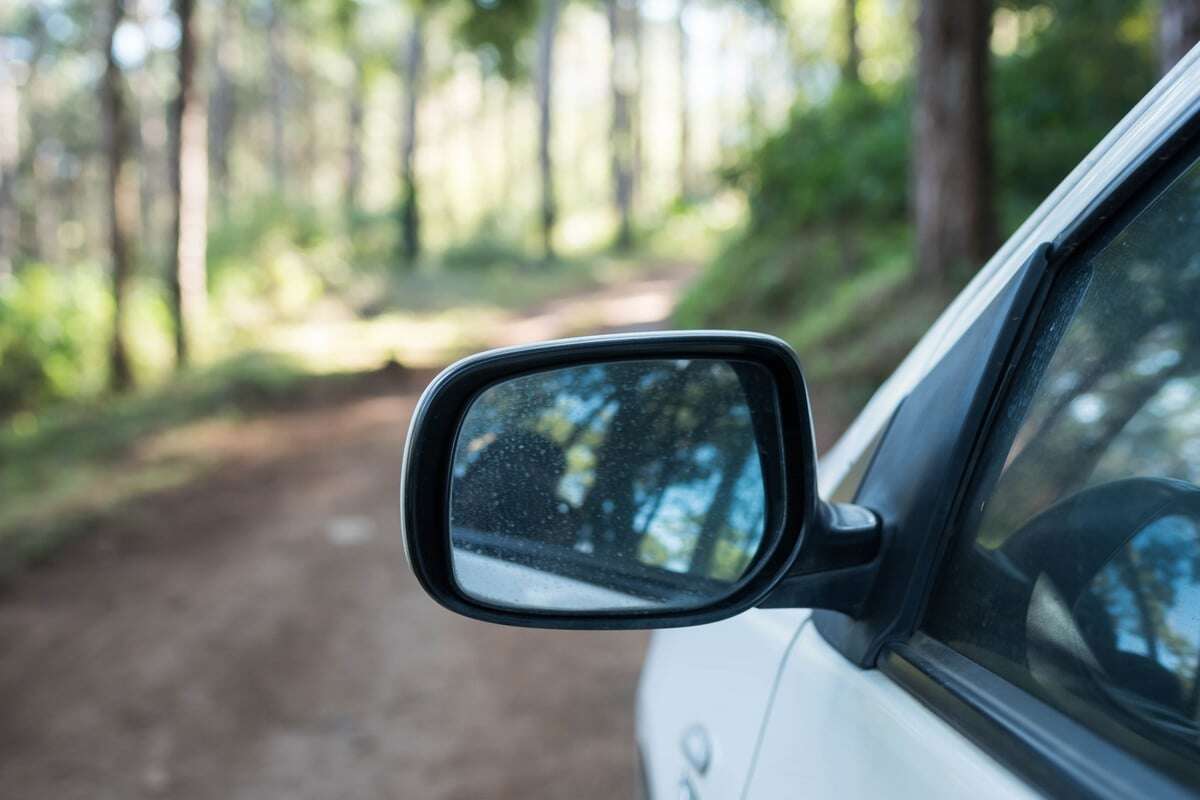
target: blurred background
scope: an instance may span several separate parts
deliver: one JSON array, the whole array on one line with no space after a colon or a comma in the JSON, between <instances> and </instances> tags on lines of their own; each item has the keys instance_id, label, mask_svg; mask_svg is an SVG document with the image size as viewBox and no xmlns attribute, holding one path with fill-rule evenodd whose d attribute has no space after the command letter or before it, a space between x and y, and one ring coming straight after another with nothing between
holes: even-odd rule
<instances>
[{"instance_id":1,"label":"blurred background","mask_svg":"<svg viewBox=\"0 0 1200 800\"><path fill-rule=\"evenodd\" d=\"M646 639L642 634L516 631L455 618L427 601L402 564L395 504L404 431L415 398L439 365L484 347L593 332L678 327L738 327L780 334L800 352L814 397L820 446L827 447L952 297L996 247L1200 36L1200 0L307 0L11 0L0 9L0 639L0 787L13 797L612 797L633 791L633 693Z\"/></svg>"}]
</instances>

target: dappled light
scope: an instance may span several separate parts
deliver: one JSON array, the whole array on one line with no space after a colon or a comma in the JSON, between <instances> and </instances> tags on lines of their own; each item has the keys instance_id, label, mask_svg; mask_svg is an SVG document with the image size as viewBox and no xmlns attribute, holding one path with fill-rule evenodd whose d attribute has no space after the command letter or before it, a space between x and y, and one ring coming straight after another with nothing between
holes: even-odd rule
<instances>
[{"instance_id":1,"label":"dappled light","mask_svg":"<svg viewBox=\"0 0 1200 800\"><path fill-rule=\"evenodd\" d=\"M561 338L674 329L744 329L780 336L801 358L820 451L831 445L949 302L1060 181L1200 36L1196 0L445 0L9 0L0 3L0 640L0 783L6 796L601 798L633 796L634 687L648 640L638 633L561 637L467 623L437 609L405 567L397 499L407 430L422 392L445 366L481 351ZM716 359L647 360L564 368L478 389L456 453L455 567L468 595L503 608L693 612L733 596L784 549L766 495L782 461L750 419L781 400L756 381L751 363ZM1195 298L1161 291L1165 304L1086 315L1066 337L1055 380L1016 438L1005 476L1047 486L988 513L1029 518L1054 488L1094 488L1177 442L1175 459L1151 465L1172 479L1200 481L1200 380L1186 350L1198 332L1161 313ZM1125 651L1156 649L1198 705L1197 632L1178 625L1172 600L1196 591L1180 577L1152 622L1113 629ZM1126 432L1083 462L1026 470L1079 431ZM1195 529L1167 522L1127 548L1135 566L1194 541ZM1135 587L1117 560L1092 587L1099 605L1127 613ZM1117 316L1135 325L1122 358L1095 362ZM1119 275L1127 294L1163 288L1146 263ZM981 547L1002 548L1008 529L983 532Z\"/></svg>"}]
</instances>

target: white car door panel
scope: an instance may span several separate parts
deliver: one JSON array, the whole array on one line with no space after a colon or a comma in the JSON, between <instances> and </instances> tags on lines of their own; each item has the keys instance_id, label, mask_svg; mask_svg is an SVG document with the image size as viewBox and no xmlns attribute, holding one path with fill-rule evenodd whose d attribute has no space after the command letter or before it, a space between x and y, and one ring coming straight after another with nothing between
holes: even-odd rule
<instances>
[{"instance_id":1,"label":"white car door panel","mask_svg":"<svg viewBox=\"0 0 1200 800\"><path fill-rule=\"evenodd\" d=\"M797 633L811 616L808 610L752 610L729 620L695 628L657 631L652 638L638 692L638 736L653 798L686 797L685 781L699 798L737 798L746 782L759 733L777 678L779 667ZM706 738L709 754L706 770L690 762L683 752L687 735Z\"/></svg>"},{"instance_id":2,"label":"white car door panel","mask_svg":"<svg viewBox=\"0 0 1200 800\"><path fill-rule=\"evenodd\" d=\"M859 797L933 800L970 797L974 800L1031 798L1037 796L1032 789L877 670L860 670L828 645L812 624L803 627L784 661L749 784L743 796L749 800L814 797L854 800ZM711 797L735 797L714 792Z\"/></svg>"}]
</instances>

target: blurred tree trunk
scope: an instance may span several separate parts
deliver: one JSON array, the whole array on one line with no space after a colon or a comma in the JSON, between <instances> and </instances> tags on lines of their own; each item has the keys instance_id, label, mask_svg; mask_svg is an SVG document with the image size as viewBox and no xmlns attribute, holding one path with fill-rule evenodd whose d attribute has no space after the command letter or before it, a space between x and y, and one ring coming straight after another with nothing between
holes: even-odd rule
<instances>
[{"instance_id":1,"label":"blurred tree trunk","mask_svg":"<svg viewBox=\"0 0 1200 800\"><path fill-rule=\"evenodd\" d=\"M351 53L353 74L348 100L348 123L345 158L345 184L343 204L347 221L353 223L359 211L363 168L362 141L364 133L364 115L366 91L366 72L362 57L357 48L352 48Z\"/></svg>"},{"instance_id":2,"label":"blurred tree trunk","mask_svg":"<svg viewBox=\"0 0 1200 800\"><path fill-rule=\"evenodd\" d=\"M632 246L632 208L634 149L632 110L632 65L629 61L633 53L627 30L628 13L619 0L605 0L610 36L610 83L612 100L610 138L614 204L618 219L617 248L624 250Z\"/></svg>"},{"instance_id":3,"label":"blurred tree trunk","mask_svg":"<svg viewBox=\"0 0 1200 800\"><path fill-rule=\"evenodd\" d=\"M858 0L844 0L844 10L846 29L846 53L842 71L843 81L855 83L860 83L861 52L858 42L858 27L857 12Z\"/></svg>"},{"instance_id":4,"label":"blurred tree trunk","mask_svg":"<svg viewBox=\"0 0 1200 800\"><path fill-rule=\"evenodd\" d=\"M722 529L725 525L736 498L735 491L739 475L738 462L730 453L726 453L718 485L713 492L712 500L705 512L701 528L689 561L689 572L707 575L711 574L716 546Z\"/></svg>"},{"instance_id":5,"label":"blurred tree trunk","mask_svg":"<svg viewBox=\"0 0 1200 800\"><path fill-rule=\"evenodd\" d=\"M1200 0L1162 0L1159 27L1159 51L1161 72L1165 74L1200 41Z\"/></svg>"},{"instance_id":6,"label":"blurred tree trunk","mask_svg":"<svg viewBox=\"0 0 1200 800\"><path fill-rule=\"evenodd\" d=\"M165 111L155 84L155 77L150 70L143 67L130 76L129 82L135 104L133 112L137 122L131 126L133 160L137 167L139 200L137 226L140 236L139 251L144 258L156 258L163 252L154 247L162 245L165 235L161 211L164 201L167 178L164 162L167 154Z\"/></svg>"},{"instance_id":7,"label":"blurred tree trunk","mask_svg":"<svg viewBox=\"0 0 1200 800\"><path fill-rule=\"evenodd\" d=\"M521 139L515 129L518 113L516 93L511 83L505 79L502 90L501 126L501 151L502 155L501 170L501 183L498 208L511 209L513 198L513 188L517 173L517 153L518 143Z\"/></svg>"},{"instance_id":8,"label":"blurred tree trunk","mask_svg":"<svg viewBox=\"0 0 1200 800\"><path fill-rule=\"evenodd\" d=\"M129 147L129 133L121 71L113 52L113 43L124 14L124 0L110 0L106 34L103 40L105 63L101 89L104 132L104 143L107 168L108 225L113 301L113 326L110 345L110 386L117 391L128 389L133 379L124 338L126 291L132 268L130 244L131 195L126 161Z\"/></svg>"},{"instance_id":9,"label":"blurred tree trunk","mask_svg":"<svg viewBox=\"0 0 1200 800\"><path fill-rule=\"evenodd\" d=\"M60 209L56 184L57 176L50 157L40 146L40 138L30 137L18 154L18 162L13 182L9 185L13 193L13 211L16 216L18 242L24 245L32 259L52 263L57 260L57 237ZM27 30L27 36L33 47L28 59L28 72L17 101L31 131L42 130L37 100L42 94L41 65L49 37L43 26L36 17ZM24 179L26 188L23 192L18 193L17 179Z\"/></svg>"},{"instance_id":10,"label":"blurred tree trunk","mask_svg":"<svg viewBox=\"0 0 1200 800\"><path fill-rule=\"evenodd\" d=\"M691 169L691 117L689 79L690 44L685 21L688 0L680 0L676 20L679 97L679 121L678 166L680 199L688 203L695 195Z\"/></svg>"},{"instance_id":11,"label":"blurred tree trunk","mask_svg":"<svg viewBox=\"0 0 1200 800\"><path fill-rule=\"evenodd\" d=\"M631 125L632 150L631 204L636 206L641 188L644 162L643 116L644 66L645 53L644 22L641 12L641 0L631 0L630 16L633 53L633 76Z\"/></svg>"},{"instance_id":12,"label":"blurred tree trunk","mask_svg":"<svg viewBox=\"0 0 1200 800\"><path fill-rule=\"evenodd\" d=\"M177 55L178 83L176 97L171 108L171 188L174 213L172 231L171 309L175 328L176 367L189 364L206 310L207 180L207 124L204 101L197 79L196 64L199 47L199 32L195 16L196 0L176 0L175 7L180 33Z\"/></svg>"},{"instance_id":13,"label":"blurred tree trunk","mask_svg":"<svg viewBox=\"0 0 1200 800\"><path fill-rule=\"evenodd\" d=\"M541 222L544 258L547 262L555 260L554 236L557 208L553 180L552 143L552 116L554 47L557 31L561 0L542 0L537 41L537 99L539 110L538 141L538 159L541 189Z\"/></svg>"},{"instance_id":14,"label":"blurred tree trunk","mask_svg":"<svg viewBox=\"0 0 1200 800\"><path fill-rule=\"evenodd\" d=\"M327 195L317 180L320 163L320 143L323 127L320 112L320 93L317 87L318 75L314 67L309 43L316 37L316 32L311 24L301 20L296 26L297 40L300 44L294 51L290 72L296 92L298 103L294 113L300 118L294 122L294 129L298 129L299 163L291 165L293 177L291 191L301 191L306 203L313 204L318 203Z\"/></svg>"},{"instance_id":15,"label":"blurred tree trunk","mask_svg":"<svg viewBox=\"0 0 1200 800\"><path fill-rule=\"evenodd\" d=\"M31 222L32 231L33 255L35 259L50 263L58 262L60 255L58 232L60 228L63 205L61 199L60 180L53 157L38 150L35 146L31 155L31 168L36 211Z\"/></svg>"},{"instance_id":16,"label":"blurred tree trunk","mask_svg":"<svg viewBox=\"0 0 1200 800\"><path fill-rule=\"evenodd\" d=\"M425 11L418 7L414 12L407 45L403 71L405 90L405 105L402 128L401 159L402 202L401 215L403 257L408 264L414 264L420 254L420 226L415 158L417 142L419 97L421 86L424 53L423 31Z\"/></svg>"},{"instance_id":17,"label":"blurred tree trunk","mask_svg":"<svg viewBox=\"0 0 1200 800\"><path fill-rule=\"evenodd\" d=\"M267 24L268 65L270 72L271 167L272 184L275 195L282 197L285 190L285 129L288 86L287 65L283 47L283 25L281 4L284 0L270 0Z\"/></svg>"},{"instance_id":18,"label":"blurred tree trunk","mask_svg":"<svg viewBox=\"0 0 1200 800\"><path fill-rule=\"evenodd\" d=\"M964 267L978 268L992 250L994 235L991 184L988 99L987 95L988 41L991 8L989 0L923 0L918 20L919 49L914 132L913 206L915 215L917 275L932 286L945 286L952 270Z\"/></svg>"},{"instance_id":19,"label":"blurred tree trunk","mask_svg":"<svg viewBox=\"0 0 1200 800\"><path fill-rule=\"evenodd\" d=\"M222 216L228 217L231 189L229 177L229 159L237 111L237 101L234 74L239 59L237 49L240 19L238 0L223 0L219 24L214 43L214 86L210 101L209 127L208 134L211 184Z\"/></svg>"},{"instance_id":20,"label":"blurred tree trunk","mask_svg":"<svg viewBox=\"0 0 1200 800\"><path fill-rule=\"evenodd\" d=\"M19 142L20 98L15 78L10 67L4 43L0 41L0 279L12 273L17 254L18 236L18 225L15 190L20 150Z\"/></svg>"}]
</instances>

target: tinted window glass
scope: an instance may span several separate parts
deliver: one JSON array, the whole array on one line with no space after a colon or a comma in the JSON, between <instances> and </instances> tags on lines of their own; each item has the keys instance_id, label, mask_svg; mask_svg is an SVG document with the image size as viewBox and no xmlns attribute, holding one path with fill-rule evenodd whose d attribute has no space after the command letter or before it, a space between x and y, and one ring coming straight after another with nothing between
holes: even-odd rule
<instances>
[{"instance_id":1,"label":"tinted window glass","mask_svg":"<svg viewBox=\"0 0 1200 800\"><path fill-rule=\"evenodd\" d=\"M1200 168L1193 164L1103 248L1082 258L1057 281L1035 338L985 456L983 472L931 602L926 632L1150 759L1195 780L1200 736L1200 483Z\"/></svg>"}]
</instances>

